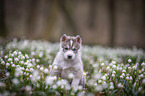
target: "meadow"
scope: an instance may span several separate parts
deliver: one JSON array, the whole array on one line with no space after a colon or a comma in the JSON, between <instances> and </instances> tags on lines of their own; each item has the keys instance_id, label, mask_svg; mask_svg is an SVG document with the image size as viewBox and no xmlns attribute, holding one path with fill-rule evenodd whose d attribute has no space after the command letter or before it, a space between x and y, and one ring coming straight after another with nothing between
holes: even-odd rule
<instances>
[{"instance_id":1,"label":"meadow","mask_svg":"<svg viewBox=\"0 0 145 96\"><path fill-rule=\"evenodd\" d=\"M85 86L79 85L78 90L73 90L67 80L60 78L55 77L57 76L49 76L50 70L53 67L52 64L56 54L59 50L59 43L51 43L46 41L36 40L20 40L14 39L13 41L1 44L0 47L0 96L39 96L100 96L140 96L145 96L145 51L141 49L135 47L131 48L120 48L122 47L117 48L103 47L96 45L92 46L82 45L82 58L84 65L84 69L85 71L83 75L86 76L86 82Z\"/></svg>"}]
</instances>

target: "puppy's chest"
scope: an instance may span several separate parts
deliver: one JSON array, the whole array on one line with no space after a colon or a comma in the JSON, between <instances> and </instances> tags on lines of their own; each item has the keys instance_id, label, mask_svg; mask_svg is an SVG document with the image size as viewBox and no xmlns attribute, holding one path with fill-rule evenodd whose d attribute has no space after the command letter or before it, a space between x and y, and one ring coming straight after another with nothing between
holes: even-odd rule
<instances>
[{"instance_id":1,"label":"puppy's chest","mask_svg":"<svg viewBox=\"0 0 145 96\"><path fill-rule=\"evenodd\" d=\"M77 68L71 67L65 67L67 68L63 68L61 71L61 77L67 79L68 79L68 75L71 73L73 73L75 75L77 72Z\"/></svg>"}]
</instances>

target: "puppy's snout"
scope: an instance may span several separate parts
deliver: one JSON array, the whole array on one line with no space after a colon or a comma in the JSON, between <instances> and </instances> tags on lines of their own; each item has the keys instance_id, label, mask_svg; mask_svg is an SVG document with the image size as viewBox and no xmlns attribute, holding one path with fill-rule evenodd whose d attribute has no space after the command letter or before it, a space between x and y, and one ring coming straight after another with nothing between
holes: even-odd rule
<instances>
[{"instance_id":1,"label":"puppy's snout","mask_svg":"<svg viewBox=\"0 0 145 96\"><path fill-rule=\"evenodd\" d=\"M68 59L72 59L72 55L68 55Z\"/></svg>"}]
</instances>

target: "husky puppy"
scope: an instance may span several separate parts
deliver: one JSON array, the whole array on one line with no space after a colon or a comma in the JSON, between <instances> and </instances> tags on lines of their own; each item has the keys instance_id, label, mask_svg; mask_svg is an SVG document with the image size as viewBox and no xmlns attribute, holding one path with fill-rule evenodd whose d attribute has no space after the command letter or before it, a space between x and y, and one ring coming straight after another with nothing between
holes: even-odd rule
<instances>
[{"instance_id":1,"label":"husky puppy","mask_svg":"<svg viewBox=\"0 0 145 96\"><path fill-rule=\"evenodd\" d=\"M79 89L78 88L78 84L79 86L80 81L83 82L83 64L81 58L81 46L82 40L80 36L78 34L76 37L68 36L65 34L61 37L60 42L60 49L56 56L52 65L55 66L57 66L57 68L53 68L50 72L50 75L58 75L56 76L61 77L68 80L71 80L71 85L74 89L75 90ZM73 78L71 74L71 76L72 78L69 77L70 73L73 74Z\"/></svg>"}]
</instances>

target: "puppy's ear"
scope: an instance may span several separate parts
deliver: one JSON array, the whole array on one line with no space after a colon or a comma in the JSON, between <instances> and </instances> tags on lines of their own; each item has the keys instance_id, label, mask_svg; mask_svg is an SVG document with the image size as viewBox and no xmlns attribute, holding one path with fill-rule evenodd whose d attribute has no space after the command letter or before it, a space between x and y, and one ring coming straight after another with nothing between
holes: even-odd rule
<instances>
[{"instance_id":1,"label":"puppy's ear","mask_svg":"<svg viewBox=\"0 0 145 96\"><path fill-rule=\"evenodd\" d=\"M80 44L82 41L81 37L78 35L76 37L76 42L78 42Z\"/></svg>"},{"instance_id":2,"label":"puppy's ear","mask_svg":"<svg viewBox=\"0 0 145 96\"><path fill-rule=\"evenodd\" d=\"M61 37L60 42L65 42L67 37L67 35L65 34Z\"/></svg>"}]
</instances>

